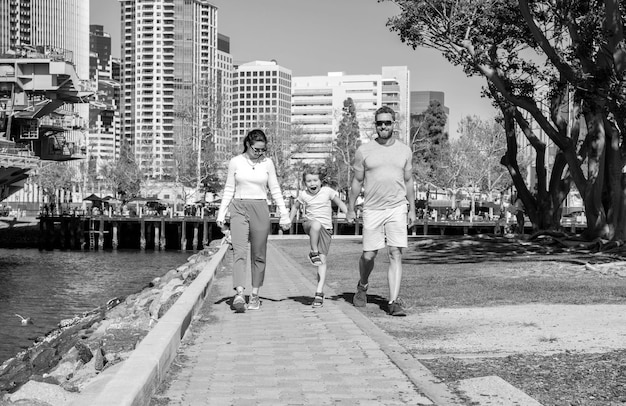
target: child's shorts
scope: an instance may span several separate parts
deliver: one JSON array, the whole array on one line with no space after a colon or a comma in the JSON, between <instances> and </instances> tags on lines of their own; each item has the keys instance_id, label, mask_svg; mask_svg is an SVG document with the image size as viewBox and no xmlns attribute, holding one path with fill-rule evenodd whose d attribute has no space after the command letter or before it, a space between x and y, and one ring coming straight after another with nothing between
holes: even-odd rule
<instances>
[{"instance_id":1,"label":"child's shorts","mask_svg":"<svg viewBox=\"0 0 626 406\"><path fill-rule=\"evenodd\" d=\"M331 241L331 238L333 231L332 229L327 229L322 227L320 230L318 242L318 252L324 255L328 255L329 250ZM303 228L306 234L310 236L311 221L303 221Z\"/></svg>"}]
</instances>

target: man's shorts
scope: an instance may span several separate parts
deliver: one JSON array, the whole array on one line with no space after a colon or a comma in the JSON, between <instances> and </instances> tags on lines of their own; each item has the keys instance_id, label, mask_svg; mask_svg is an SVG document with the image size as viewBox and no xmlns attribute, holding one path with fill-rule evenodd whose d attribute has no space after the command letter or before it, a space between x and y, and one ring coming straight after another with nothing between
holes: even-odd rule
<instances>
[{"instance_id":1,"label":"man's shorts","mask_svg":"<svg viewBox=\"0 0 626 406\"><path fill-rule=\"evenodd\" d=\"M322 226L319 233L318 246L318 252L324 255L328 255L329 250L331 241L331 237L333 230L326 229ZM311 221L303 221L303 228L306 234L310 236Z\"/></svg>"},{"instance_id":2,"label":"man's shorts","mask_svg":"<svg viewBox=\"0 0 626 406\"><path fill-rule=\"evenodd\" d=\"M363 212L363 251L376 251L385 247L385 245L395 247L404 248L408 246L408 235L407 214L408 210L406 205L402 205L395 208L379 210L369 210L365 209Z\"/></svg>"}]
</instances>

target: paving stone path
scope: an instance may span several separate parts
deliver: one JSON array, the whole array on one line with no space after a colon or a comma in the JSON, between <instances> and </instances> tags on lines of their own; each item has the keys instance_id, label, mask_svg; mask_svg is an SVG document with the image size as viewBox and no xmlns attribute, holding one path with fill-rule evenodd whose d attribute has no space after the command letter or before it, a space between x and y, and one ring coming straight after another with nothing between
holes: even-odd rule
<instances>
[{"instance_id":1,"label":"paving stone path","mask_svg":"<svg viewBox=\"0 0 626 406\"><path fill-rule=\"evenodd\" d=\"M152 406L175 405L433 405L432 396L427 397L415 382L415 375L398 366L380 344L380 340L394 340L380 331L365 331L372 327L356 309L346 309L346 304L327 300L322 308L313 309L310 305L315 287L302 274L295 264L283 255L270 242L268 252L268 268L265 285L261 290L262 308L239 314L234 313L229 306L232 290L229 266L217 276L209 296L182 345L178 355L163 384L151 401Z\"/></svg>"}]
</instances>

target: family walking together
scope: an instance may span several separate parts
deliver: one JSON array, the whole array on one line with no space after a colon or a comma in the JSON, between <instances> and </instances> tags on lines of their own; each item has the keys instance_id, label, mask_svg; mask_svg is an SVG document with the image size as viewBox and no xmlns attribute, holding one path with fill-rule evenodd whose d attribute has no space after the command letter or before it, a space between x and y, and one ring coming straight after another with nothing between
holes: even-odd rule
<instances>
[{"instance_id":1,"label":"family walking together","mask_svg":"<svg viewBox=\"0 0 626 406\"><path fill-rule=\"evenodd\" d=\"M290 212L287 211L273 161L265 155L268 145L265 133L259 129L251 130L244 139L243 152L230 160L225 188L217 218L217 225L225 232L229 231L233 250L233 287L235 291L231 304L232 309L238 313L261 308L259 292L265 277L267 242L271 226L267 198L269 192L280 214L279 226L287 231L298 212L302 212L303 228L309 239L310 251L307 258L317 269L317 286L312 307L323 307L328 256L333 232L332 219L332 202L345 214L348 224L355 221L355 207L358 196L363 195L363 208L362 253L358 263L359 275L353 300L354 307L366 307L370 275L374 269L375 259L380 249L387 247L389 260L388 277L389 294L387 312L390 316L406 316L405 312L398 300L402 276L402 250L408 246L408 228L416 219L412 175L412 155L409 147L394 138L395 111L385 105L374 113L377 138L357 148L353 166L354 176L351 183L347 206L336 191L325 185L325 172L321 167L309 166L303 170L302 181L305 187L296 198ZM249 243L252 290L247 301L244 294ZM225 223L229 212L230 224Z\"/></svg>"}]
</instances>

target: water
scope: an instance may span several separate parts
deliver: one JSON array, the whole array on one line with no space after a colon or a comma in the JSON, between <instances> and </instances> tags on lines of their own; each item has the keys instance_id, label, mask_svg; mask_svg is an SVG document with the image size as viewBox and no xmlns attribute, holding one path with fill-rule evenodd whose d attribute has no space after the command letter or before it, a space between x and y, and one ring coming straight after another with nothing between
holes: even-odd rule
<instances>
[{"instance_id":1,"label":"water","mask_svg":"<svg viewBox=\"0 0 626 406\"><path fill-rule=\"evenodd\" d=\"M49 332L58 326L59 321L103 305L111 298L129 295L142 289L153 279L183 264L194 252L167 251L163 252L117 251L112 252L102 251L75 252L65 251L41 251L34 249L0 249L0 364L20 351L32 345L35 339ZM23 326L16 313L32 319L33 323Z\"/></svg>"}]
</instances>

